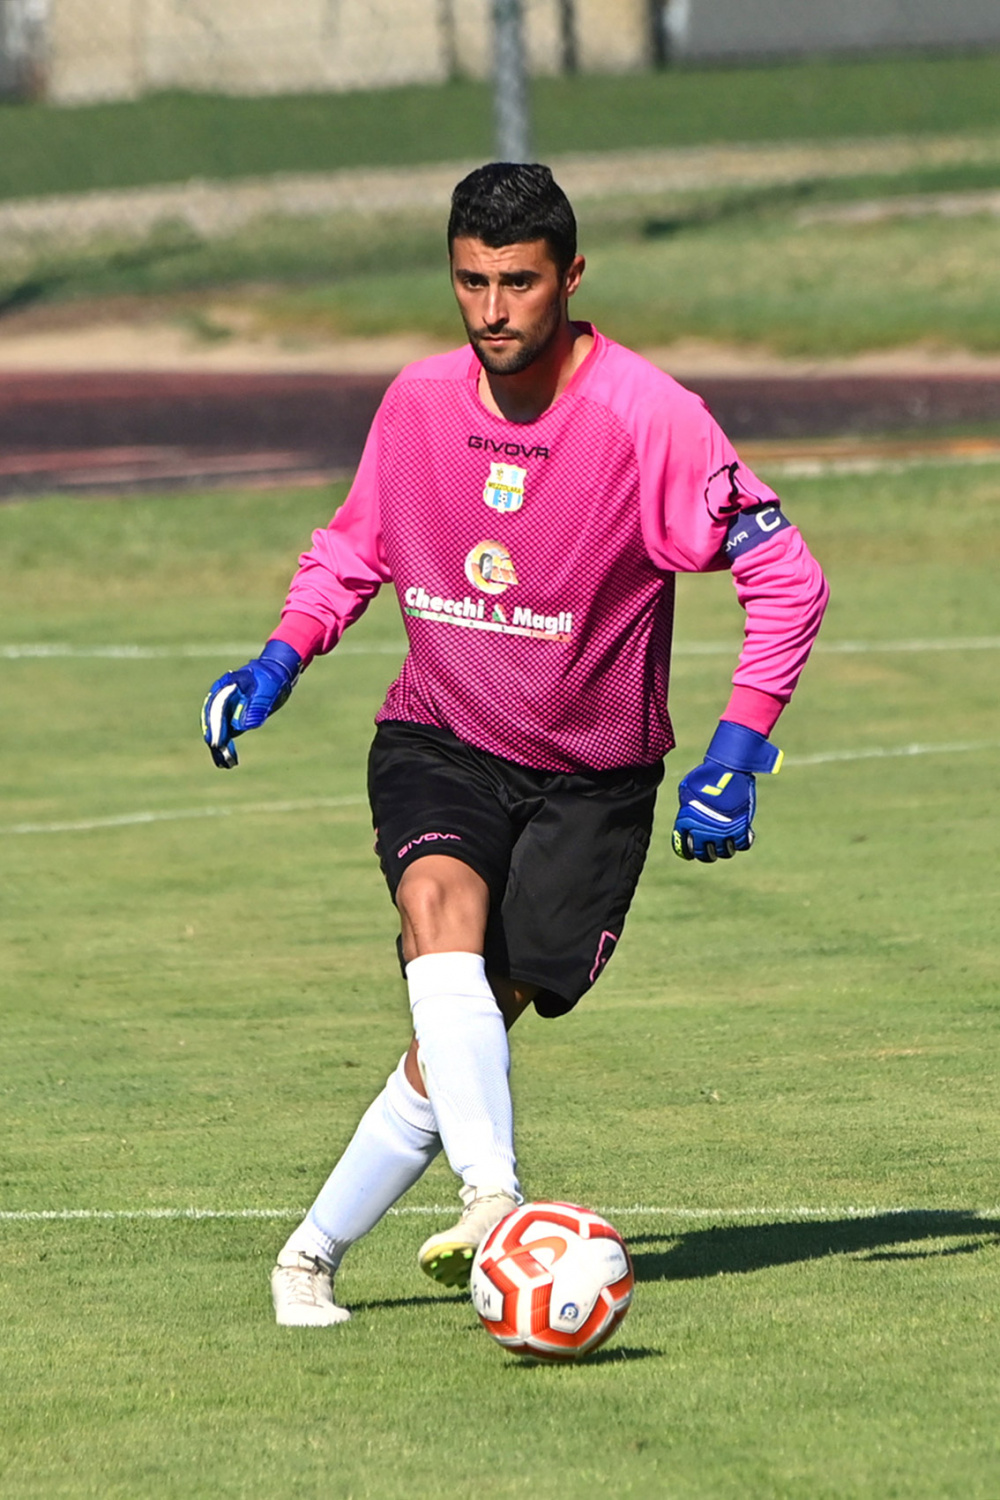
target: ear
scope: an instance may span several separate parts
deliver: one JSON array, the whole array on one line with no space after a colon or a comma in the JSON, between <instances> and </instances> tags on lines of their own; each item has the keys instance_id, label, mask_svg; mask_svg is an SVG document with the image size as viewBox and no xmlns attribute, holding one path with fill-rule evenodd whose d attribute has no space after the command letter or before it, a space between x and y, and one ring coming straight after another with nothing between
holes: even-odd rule
<instances>
[{"instance_id":1,"label":"ear","mask_svg":"<svg viewBox=\"0 0 1000 1500\"><path fill-rule=\"evenodd\" d=\"M576 255L565 273L563 284L563 289L567 298L571 297L579 287L586 265L585 258L581 255Z\"/></svg>"}]
</instances>

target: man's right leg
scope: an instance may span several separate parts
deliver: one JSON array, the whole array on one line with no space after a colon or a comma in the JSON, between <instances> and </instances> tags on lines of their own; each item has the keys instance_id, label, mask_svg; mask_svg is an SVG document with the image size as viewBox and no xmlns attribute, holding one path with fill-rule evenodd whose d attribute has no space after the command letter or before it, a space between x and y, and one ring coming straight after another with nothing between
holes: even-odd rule
<instances>
[{"instance_id":1,"label":"man's right leg","mask_svg":"<svg viewBox=\"0 0 1000 1500\"><path fill-rule=\"evenodd\" d=\"M513 1117L509 1086L509 1051L503 1017L486 976L483 950L490 899L486 883L469 865L448 855L429 855L412 863L403 874L396 894L412 1016L419 1049L420 1070L450 1165L467 1187L504 1191L515 1200L518 1194L513 1141Z\"/></svg>"},{"instance_id":2,"label":"man's right leg","mask_svg":"<svg viewBox=\"0 0 1000 1500\"><path fill-rule=\"evenodd\" d=\"M333 1277L347 1248L368 1231L418 1179L443 1143L425 1081L426 1069L416 1065L417 1038L362 1119L353 1138L304 1219L282 1248L272 1275L272 1294L278 1323L290 1326L325 1326L348 1319L350 1313L333 1301ZM402 923L404 958L412 959L438 942L448 947L482 947L489 901L486 885L469 867L453 859L428 856L407 869L396 896ZM438 968L452 961L445 985L452 985L438 1025L435 1002L441 984L435 979L427 996L425 1031L431 1033L431 1053L448 1054L446 1036L456 1006L460 1015L467 1003L483 1005L483 995L462 996L454 991L463 984L457 971L484 965L480 955L455 951L443 953ZM506 1052L506 1039L495 1001L488 990L488 1009L499 1022ZM455 1114L453 1092L446 1089L440 1095L443 1105ZM451 1059L442 1054L440 1067L446 1079L451 1071ZM508 1176L513 1174L512 1122L510 1136ZM449 1125L452 1147L455 1151L457 1131ZM412 1006L415 987L407 964ZM508 1203L516 1203L516 1179Z\"/></svg>"},{"instance_id":3,"label":"man's right leg","mask_svg":"<svg viewBox=\"0 0 1000 1500\"><path fill-rule=\"evenodd\" d=\"M490 1128L472 1144L471 1156L453 1119L456 1109L451 1083L462 1071L461 1046L456 1067L451 1032L466 1033L465 1000L470 1014L482 1008L486 1019L482 1052L495 1097L484 1113L510 1114L505 1031L495 1000L482 972L482 953L489 902L487 883L465 861L438 858L429 851L444 838L464 839L502 882L509 852L510 829L506 815L458 740L412 725L381 725L371 752L369 786L382 866L401 916L405 959L424 961L411 985L416 1030L444 1083L430 1085L450 1122L445 1128L463 1180L485 1156L491 1175L513 1176L513 1147L509 1120L500 1123L504 1144L497 1150ZM417 1061L416 1038L404 1065L365 1116L356 1135L307 1216L282 1250L277 1270L298 1271L300 1255L318 1277L324 1307L315 1312L315 1322L342 1321L345 1312L334 1309L331 1277L340 1256L420 1175L439 1146L436 1115ZM463 976L443 975L435 960L459 954ZM510 996L503 1008L508 1025L521 1009ZM288 1320L313 1321L313 1312L291 1309ZM460 1119L466 1111L460 1098L456 1110ZM447 1015L461 1017L453 1029ZM483 1092L473 1085L473 1100ZM405 854L413 864L399 865Z\"/></svg>"},{"instance_id":4,"label":"man's right leg","mask_svg":"<svg viewBox=\"0 0 1000 1500\"><path fill-rule=\"evenodd\" d=\"M287 1326L329 1326L349 1319L348 1310L335 1304L333 1292L333 1277L346 1250L372 1228L395 1202L414 1185L440 1150L440 1139L419 1066L416 1036L406 1054L360 1122L354 1136L305 1217L282 1248L271 1278L277 1323ZM467 1221L453 1230L427 1240L431 1260L444 1266L451 1256L455 1267L464 1269L470 1233L478 1234L478 1224ZM531 1002L534 987L515 987L508 979L491 979L507 1029ZM482 1217L481 1208L469 1217Z\"/></svg>"},{"instance_id":5,"label":"man's right leg","mask_svg":"<svg viewBox=\"0 0 1000 1500\"><path fill-rule=\"evenodd\" d=\"M517 998L509 986L504 1009L486 976L483 949L490 902L487 884L469 865L449 855L428 855L411 862L399 883L396 898L401 918L403 947L416 1042L410 1053L410 1080L429 1095L448 1162L462 1181L463 1212L456 1226L430 1238L419 1251L419 1264L430 1276L446 1285L466 1284L475 1249L493 1226L521 1201L515 1161L507 1028L531 997Z\"/></svg>"},{"instance_id":6,"label":"man's right leg","mask_svg":"<svg viewBox=\"0 0 1000 1500\"><path fill-rule=\"evenodd\" d=\"M407 964L411 1001L421 1009L420 1025L444 1083L434 1091L448 1120L449 1161L463 1179L464 1213L456 1230L428 1241L420 1261L430 1275L450 1285L466 1280L473 1248L498 1219L515 1206L519 1196L514 1166L506 1028L529 1001L507 985L503 991L503 1014L485 977L481 955L454 949L452 945L482 946L489 900L485 883L466 865L448 857L428 856L409 867L398 894L405 956L415 956L418 968ZM426 1063L414 1036L412 1046L360 1122L354 1136L305 1217L282 1248L271 1278L277 1322L290 1326L329 1326L350 1316L333 1298L333 1276L349 1246L362 1237L418 1179L441 1148L435 1107L428 1098ZM440 944L452 951L434 952Z\"/></svg>"}]
</instances>

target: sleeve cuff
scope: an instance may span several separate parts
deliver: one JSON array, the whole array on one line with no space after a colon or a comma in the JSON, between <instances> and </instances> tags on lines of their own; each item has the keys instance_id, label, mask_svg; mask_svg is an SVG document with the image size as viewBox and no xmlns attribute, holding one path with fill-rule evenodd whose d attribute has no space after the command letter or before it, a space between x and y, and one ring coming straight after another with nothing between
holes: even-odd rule
<instances>
[{"instance_id":1,"label":"sleeve cuff","mask_svg":"<svg viewBox=\"0 0 1000 1500\"><path fill-rule=\"evenodd\" d=\"M295 649L305 665L320 651L324 637L324 628L320 622L310 616L288 610L282 617L279 625L272 633L270 639L281 641Z\"/></svg>"},{"instance_id":2,"label":"sleeve cuff","mask_svg":"<svg viewBox=\"0 0 1000 1500\"><path fill-rule=\"evenodd\" d=\"M785 705L783 700L765 691L746 686L737 685L733 688L729 703L721 715L722 719L754 730L767 737L776 723Z\"/></svg>"}]
</instances>

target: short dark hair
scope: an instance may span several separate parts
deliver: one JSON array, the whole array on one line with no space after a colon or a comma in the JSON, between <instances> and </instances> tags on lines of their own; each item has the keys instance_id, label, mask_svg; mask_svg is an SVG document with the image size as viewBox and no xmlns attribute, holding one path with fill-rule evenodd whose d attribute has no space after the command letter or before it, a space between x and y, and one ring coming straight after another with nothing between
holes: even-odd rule
<instances>
[{"instance_id":1,"label":"short dark hair","mask_svg":"<svg viewBox=\"0 0 1000 1500\"><path fill-rule=\"evenodd\" d=\"M577 226L574 212L565 194L555 181L549 168L543 165L494 162L475 169L454 188L448 227L449 254L457 237L475 237L494 249L515 243L545 240L561 275L569 268L577 249Z\"/></svg>"}]
</instances>

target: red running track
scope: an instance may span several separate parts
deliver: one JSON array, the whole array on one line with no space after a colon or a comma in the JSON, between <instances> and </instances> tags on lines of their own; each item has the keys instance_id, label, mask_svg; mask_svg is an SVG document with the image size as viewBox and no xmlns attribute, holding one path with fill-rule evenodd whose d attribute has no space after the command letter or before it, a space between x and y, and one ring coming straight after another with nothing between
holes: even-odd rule
<instances>
[{"instance_id":1,"label":"red running track","mask_svg":"<svg viewBox=\"0 0 1000 1500\"><path fill-rule=\"evenodd\" d=\"M390 376L315 374L100 373L16 374L0 372L0 498L55 492L97 493L227 485L323 484L349 474L357 463L367 429ZM918 432L925 437L935 429L981 427L1000 423L1000 376L903 376L713 377L692 382L732 438L737 441Z\"/></svg>"}]
</instances>

